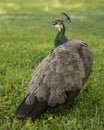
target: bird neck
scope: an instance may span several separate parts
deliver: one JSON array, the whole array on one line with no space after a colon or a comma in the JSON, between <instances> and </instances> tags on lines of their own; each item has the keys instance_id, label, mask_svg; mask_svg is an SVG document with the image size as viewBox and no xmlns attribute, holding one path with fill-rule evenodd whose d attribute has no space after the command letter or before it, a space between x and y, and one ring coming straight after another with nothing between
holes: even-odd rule
<instances>
[{"instance_id":1,"label":"bird neck","mask_svg":"<svg viewBox=\"0 0 104 130\"><path fill-rule=\"evenodd\" d=\"M63 28L59 29L55 39L54 42L54 46L56 47L62 44L63 44L68 41L68 40L65 35L65 27L63 25Z\"/></svg>"}]
</instances>

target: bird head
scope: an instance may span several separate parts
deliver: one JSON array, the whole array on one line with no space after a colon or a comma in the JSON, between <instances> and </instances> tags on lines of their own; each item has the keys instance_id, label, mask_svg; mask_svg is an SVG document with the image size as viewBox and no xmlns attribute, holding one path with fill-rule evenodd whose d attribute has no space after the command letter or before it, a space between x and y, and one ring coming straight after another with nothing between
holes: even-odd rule
<instances>
[{"instance_id":1,"label":"bird head","mask_svg":"<svg viewBox=\"0 0 104 130\"><path fill-rule=\"evenodd\" d=\"M71 22L70 18L66 13L62 12L63 19L59 20L56 20L52 22L52 26L56 27L59 31L59 32L63 30L65 30L64 22L68 22L67 21Z\"/></svg>"},{"instance_id":2,"label":"bird head","mask_svg":"<svg viewBox=\"0 0 104 130\"><path fill-rule=\"evenodd\" d=\"M52 22L52 26L56 27L59 31L63 30L64 29L64 25L63 21L60 20L56 20Z\"/></svg>"}]
</instances>

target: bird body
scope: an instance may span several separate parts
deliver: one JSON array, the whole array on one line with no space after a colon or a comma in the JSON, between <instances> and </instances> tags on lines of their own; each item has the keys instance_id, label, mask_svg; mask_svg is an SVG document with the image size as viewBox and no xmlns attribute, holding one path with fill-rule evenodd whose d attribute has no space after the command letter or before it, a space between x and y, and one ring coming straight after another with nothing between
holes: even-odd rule
<instances>
[{"instance_id":1,"label":"bird body","mask_svg":"<svg viewBox=\"0 0 104 130\"><path fill-rule=\"evenodd\" d=\"M39 114L48 109L48 107L53 107L59 104L62 104L66 102L66 101L71 102L79 93L84 83L87 81L91 71L92 61L92 54L89 49L87 45L83 42L78 40L73 40L61 45L54 49L52 53L51 53L44 59L43 60L36 69L31 80L29 84L29 88L27 94L27 95L23 101L18 108L15 114L16 117L30 117L34 120ZM38 113L37 110L41 110Z\"/></svg>"}]
</instances>

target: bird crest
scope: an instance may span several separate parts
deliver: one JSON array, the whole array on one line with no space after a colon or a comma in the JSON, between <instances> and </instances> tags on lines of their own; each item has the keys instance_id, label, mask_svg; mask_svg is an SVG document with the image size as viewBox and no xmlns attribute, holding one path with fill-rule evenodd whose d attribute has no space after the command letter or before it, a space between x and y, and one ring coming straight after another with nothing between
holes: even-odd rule
<instances>
[{"instance_id":1,"label":"bird crest","mask_svg":"<svg viewBox=\"0 0 104 130\"><path fill-rule=\"evenodd\" d=\"M61 15L62 17L59 19L53 21L52 24L53 25L57 24L58 23L63 23L68 21L71 22L70 16L64 12L62 12Z\"/></svg>"}]
</instances>

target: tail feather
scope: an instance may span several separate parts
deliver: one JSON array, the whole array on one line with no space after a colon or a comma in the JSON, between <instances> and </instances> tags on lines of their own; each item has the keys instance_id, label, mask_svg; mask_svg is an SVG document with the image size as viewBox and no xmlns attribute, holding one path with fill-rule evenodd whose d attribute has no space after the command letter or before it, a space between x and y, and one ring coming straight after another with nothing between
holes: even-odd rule
<instances>
[{"instance_id":1,"label":"tail feather","mask_svg":"<svg viewBox=\"0 0 104 130\"><path fill-rule=\"evenodd\" d=\"M46 101L38 101L38 100L36 97L34 101L32 101L32 104L27 104L26 101L27 97L28 99L28 95L27 95L20 104L17 109L14 115L14 117L17 117L30 118L33 120L35 120L37 117L39 115L46 110L46 109L48 105Z\"/></svg>"},{"instance_id":2,"label":"tail feather","mask_svg":"<svg viewBox=\"0 0 104 130\"><path fill-rule=\"evenodd\" d=\"M48 105L46 101L42 101L40 102L39 100L36 106L35 104L32 110L28 115L28 117L29 117L33 120L35 120L39 115L45 111Z\"/></svg>"}]
</instances>

